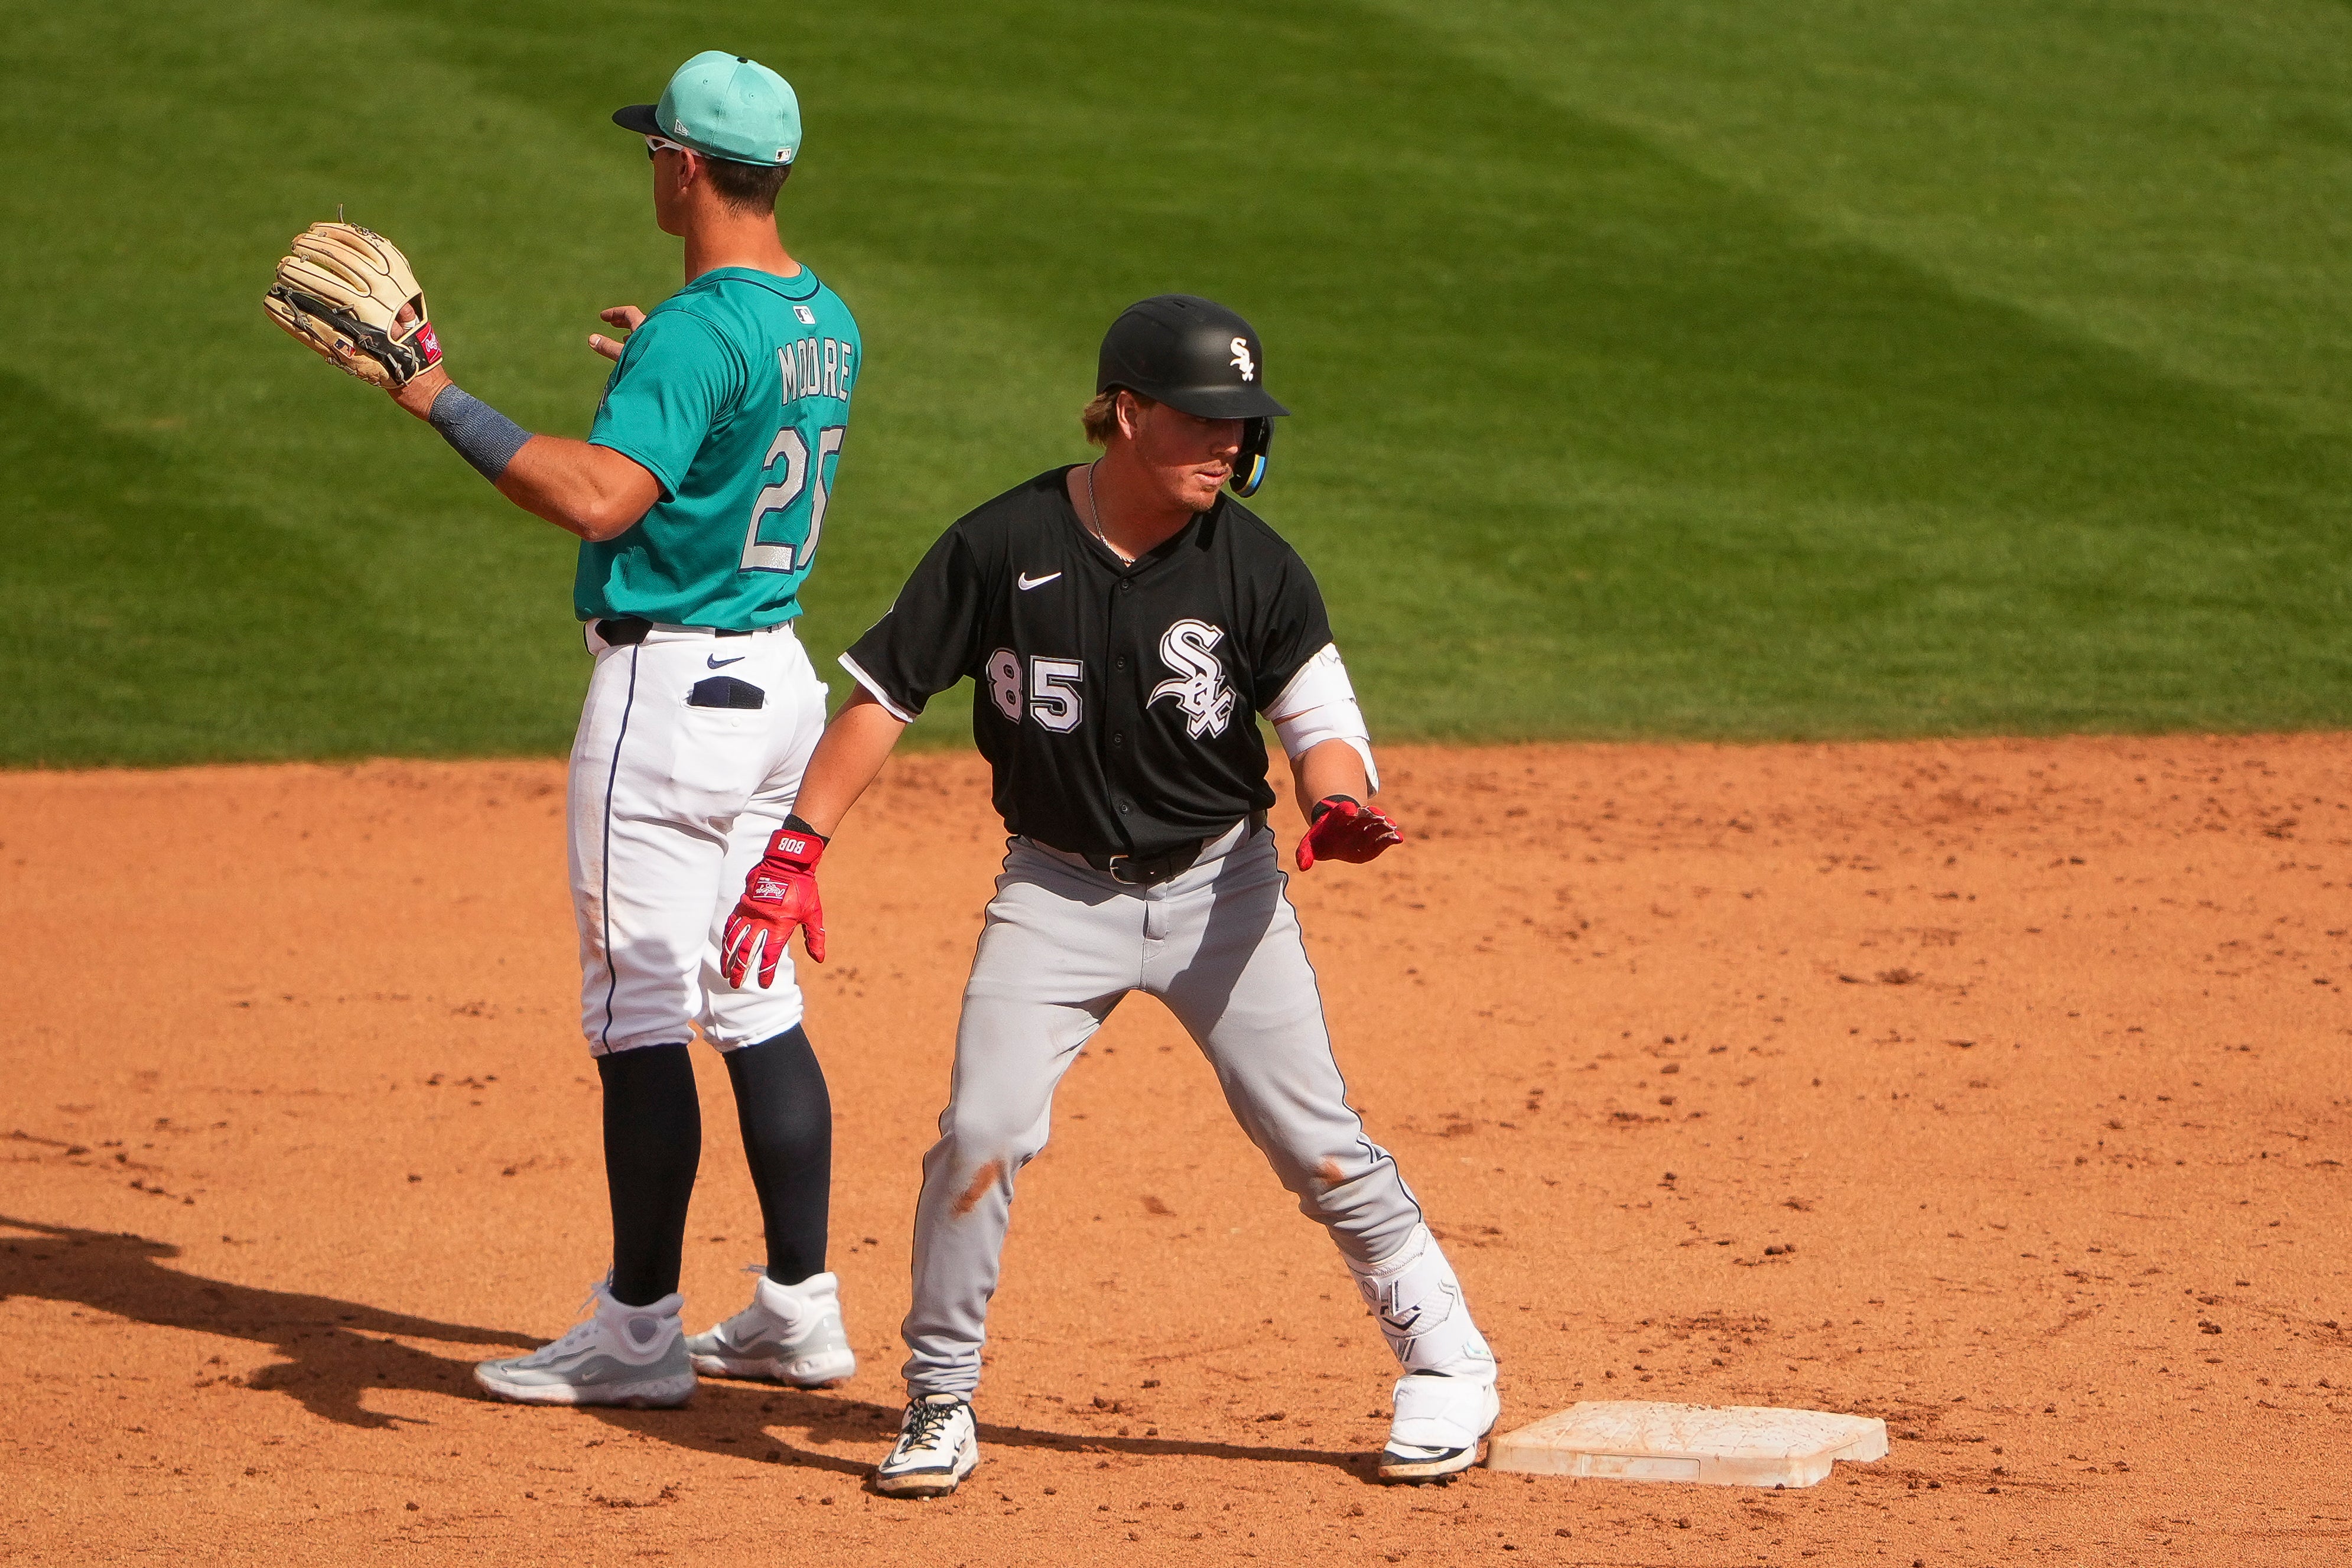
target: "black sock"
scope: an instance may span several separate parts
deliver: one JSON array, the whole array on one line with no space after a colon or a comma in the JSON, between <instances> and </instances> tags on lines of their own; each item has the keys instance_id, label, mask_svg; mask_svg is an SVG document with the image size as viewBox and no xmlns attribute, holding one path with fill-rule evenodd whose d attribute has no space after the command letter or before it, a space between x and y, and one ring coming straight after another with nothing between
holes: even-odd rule
<instances>
[{"instance_id":1,"label":"black sock","mask_svg":"<svg viewBox=\"0 0 2352 1568\"><path fill-rule=\"evenodd\" d=\"M614 1235L612 1295L626 1305L646 1306L677 1289L684 1233L700 1153L701 1123L688 1044L677 1043L611 1053L597 1058L604 1089L604 1135Z\"/></svg>"},{"instance_id":2,"label":"black sock","mask_svg":"<svg viewBox=\"0 0 2352 1568\"><path fill-rule=\"evenodd\" d=\"M794 1285L824 1269L829 1209L831 1115L829 1096L822 1071L803 1027L796 1026L782 1035L724 1054L735 1093L746 1156L762 1213L767 1244L766 1277L781 1284Z\"/></svg>"}]
</instances>

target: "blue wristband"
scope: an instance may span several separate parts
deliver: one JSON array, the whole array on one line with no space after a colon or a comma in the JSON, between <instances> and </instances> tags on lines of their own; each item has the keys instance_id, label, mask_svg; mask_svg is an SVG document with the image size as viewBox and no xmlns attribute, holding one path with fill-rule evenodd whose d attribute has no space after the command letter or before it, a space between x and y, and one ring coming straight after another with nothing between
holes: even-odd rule
<instances>
[{"instance_id":1,"label":"blue wristband","mask_svg":"<svg viewBox=\"0 0 2352 1568\"><path fill-rule=\"evenodd\" d=\"M530 434L487 404L452 384L437 394L428 412L428 422L477 470L495 484L519 450L531 438Z\"/></svg>"}]
</instances>

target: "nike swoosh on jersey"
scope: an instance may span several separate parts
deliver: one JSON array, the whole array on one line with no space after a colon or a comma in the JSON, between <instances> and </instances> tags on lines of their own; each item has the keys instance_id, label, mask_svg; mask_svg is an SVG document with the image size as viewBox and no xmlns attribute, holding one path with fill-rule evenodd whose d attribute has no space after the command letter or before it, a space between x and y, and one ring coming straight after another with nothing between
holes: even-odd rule
<instances>
[{"instance_id":1,"label":"nike swoosh on jersey","mask_svg":"<svg viewBox=\"0 0 2352 1568\"><path fill-rule=\"evenodd\" d=\"M1058 571L1053 574L1033 579L1024 573L1020 574L1017 579L1017 584L1020 590L1024 592L1042 586L1057 579L1064 574Z\"/></svg>"},{"instance_id":2,"label":"nike swoosh on jersey","mask_svg":"<svg viewBox=\"0 0 2352 1568\"><path fill-rule=\"evenodd\" d=\"M706 662L707 668L713 669L723 668L736 662L740 662L749 656L737 656L724 660L713 656L707 656Z\"/></svg>"}]
</instances>

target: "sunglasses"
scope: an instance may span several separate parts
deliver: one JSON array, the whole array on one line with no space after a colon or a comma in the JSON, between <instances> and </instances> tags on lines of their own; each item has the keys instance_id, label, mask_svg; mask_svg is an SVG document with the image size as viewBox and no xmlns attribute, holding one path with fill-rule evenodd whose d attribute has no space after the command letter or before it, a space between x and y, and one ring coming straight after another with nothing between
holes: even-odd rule
<instances>
[{"instance_id":1,"label":"sunglasses","mask_svg":"<svg viewBox=\"0 0 2352 1568\"><path fill-rule=\"evenodd\" d=\"M691 151L680 144L657 136L648 134L645 137L649 160L653 159L660 151L667 150L684 153Z\"/></svg>"}]
</instances>

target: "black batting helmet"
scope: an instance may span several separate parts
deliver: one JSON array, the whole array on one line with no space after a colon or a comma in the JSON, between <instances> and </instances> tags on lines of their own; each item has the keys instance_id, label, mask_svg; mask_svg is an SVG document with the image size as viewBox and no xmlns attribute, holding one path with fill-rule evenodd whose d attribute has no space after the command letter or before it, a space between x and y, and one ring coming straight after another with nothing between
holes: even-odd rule
<instances>
[{"instance_id":1,"label":"black batting helmet","mask_svg":"<svg viewBox=\"0 0 2352 1568\"><path fill-rule=\"evenodd\" d=\"M1263 352L1258 335L1241 316L1206 299L1170 293L1130 305L1109 328L1100 350L1097 392L1125 388L1202 418L1244 420L1244 435L1231 486L1238 496L1253 495L1265 477L1273 418L1289 411L1265 393L1263 384Z\"/></svg>"}]
</instances>

